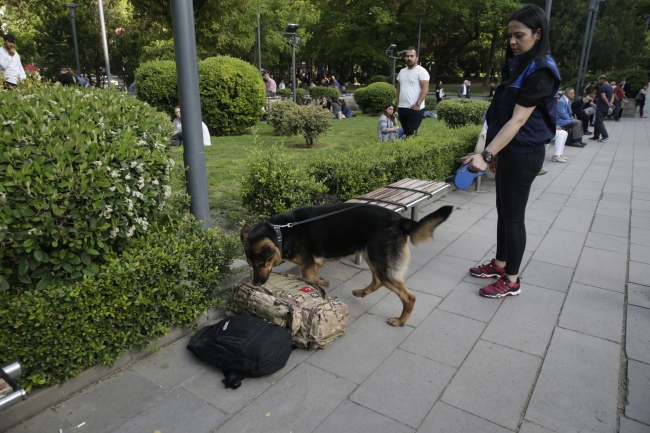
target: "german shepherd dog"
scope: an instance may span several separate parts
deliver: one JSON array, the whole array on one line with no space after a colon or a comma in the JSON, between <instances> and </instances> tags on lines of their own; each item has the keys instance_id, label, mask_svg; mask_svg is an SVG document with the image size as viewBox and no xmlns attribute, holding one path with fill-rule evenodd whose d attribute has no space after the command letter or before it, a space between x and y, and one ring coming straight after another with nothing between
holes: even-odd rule
<instances>
[{"instance_id":1,"label":"german shepherd dog","mask_svg":"<svg viewBox=\"0 0 650 433\"><path fill-rule=\"evenodd\" d=\"M318 272L324 261L337 259L361 252L369 266L373 280L366 288L352 291L354 296L363 297L377 290L383 285L397 294L404 306L400 316L387 320L391 326L403 326L407 321L414 307L415 297L404 284L404 277L410 257L408 238L414 245L433 239L433 230L448 218L452 211L453 206L445 206L428 215L418 222L403 217L391 210L375 205L344 204L300 207L285 213L278 214L252 228L247 225L242 229L241 238L248 263L254 268L254 284L263 284L267 281L272 268L285 259L301 266L303 279L327 287L329 282L318 277ZM275 226L282 226L291 223L295 223L323 216L315 220L289 227L279 228L282 238L279 242Z\"/></svg>"}]
</instances>

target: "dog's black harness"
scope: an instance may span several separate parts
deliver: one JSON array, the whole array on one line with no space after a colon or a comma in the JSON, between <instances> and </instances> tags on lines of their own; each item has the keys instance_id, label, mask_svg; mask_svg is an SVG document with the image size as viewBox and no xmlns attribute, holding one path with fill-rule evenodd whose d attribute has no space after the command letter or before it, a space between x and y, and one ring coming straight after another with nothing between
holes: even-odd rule
<instances>
[{"instance_id":1,"label":"dog's black harness","mask_svg":"<svg viewBox=\"0 0 650 433\"><path fill-rule=\"evenodd\" d=\"M278 241L278 247L282 256L283 248L281 228L290 228L295 226L330 216L339 213L354 209L354 208L366 205L366 203L362 203L347 208L332 212L305 220L297 222L280 225L272 225L276 233Z\"/></svg>"}]
</instances>

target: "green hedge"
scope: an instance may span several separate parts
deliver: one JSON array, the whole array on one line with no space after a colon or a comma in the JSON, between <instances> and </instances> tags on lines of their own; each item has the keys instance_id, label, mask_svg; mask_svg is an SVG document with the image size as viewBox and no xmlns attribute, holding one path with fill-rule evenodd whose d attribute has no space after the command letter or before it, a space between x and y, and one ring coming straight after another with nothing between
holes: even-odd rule
<instances>
[{"instance_id":1,"label":"green hedge","mask_svg":"<svg viewBox=\"0 0 650 433\"><path fill-rule=\"evenodd\" d=\"M247 172L242 178L242 203L254 213L262 217L267 217L274 214L285 212L299 206L322 204L319 198L326 190L325 186L319 183L301 166L281 152L278 146L273 146L268 153L264 153L260 150L252 150L247 160Z\"/></svg>"},{"instance_id":2,"label":"green hedge","mask_svg":"<svg viewBox=\"0 0 650 433\"><path fill-rule=\"evenodd\" d=\"M272 126L275 134L284 136L301 135L305 138L307 146L311 148L318 137L325 134L332 126L332 116L330 112L322 109L320 105L313 105L301 106L297 105L291 101L283 101L274 104L269 110L266 117L268 124Z\"/></svg>"},{"instance_id":3,"label":"green hedge","mask_svg":"<svg viewBox=\"0 0 650 433\"><path fill-rule=\"evenodd\" d=\"M371 77L369 81L369 84L380 83L389 83L389 77L382 75L376 75L372 77Z\"/></svg>"},{"instance_id":4,"label":"green hedge","mask_svg":"<svg viewBox=\"0 0 650 433\"><path fill-rule=\"evenodd\" d=\"M290 88L285 88L283 89L278 89L276 93L278 95L284 98L291 98L292 94L292 92ZM296 97L301 99L305 97L306 93L306 90L302 88L298 88L296 92Z\"/></svg>"},{"instance_id":5,"label":"green hedge","mask_svg":"<svg viewBox=\"0 0 650 433\"><path fill-rule=\"evenodd\" d=\"M615 81L618 83L624 77L630 85L631 89L627 96L633 99L641 88L648 82L648 78L647 71L643 70L628 69L613 72L607 75L609 81ZM590 74L585 77L584 84L584 88L576 92L579 96L586 86L592 81L596 81L601 74ZM563 85L561 89L565 89L569 87L575 88L577 82L577 78L575 78Z\"/></svg>"},{"instance_id":6,"label":"green hedge","mask_svg":"<svg viewBox=\"0 0 650 433\"><path fill-rule=\"evenodd\" d=\"M452 175L459 165L458 159L472 151L481 128L477 126L469 126L461 129L439 131L433 136L422 134L404 141L395 141L388 146L384 143L363 144L349 153L335 153L308 159L306 157L289 160L275 149L267 154L257 151L251 156L243 182L243 203L255 213L265 216L289 210L297 206L341 202L354 198L407 177L427 179L444 179Z\"/></svg>"},{"instance_id":7,"label":"green hedge","mask_svg":"<svg viewBox=\"0 0 650 433\"><path fill-rule=\"evenodd\" d=\"M291 89L287 88L283 88L285 89L278 89L276 93L277 95L282 97L285 98L289 98L291 95L292 94Z\"/></svg>"},{"instance_id":8,"label":"green hedge","mask_svg":"<svg viewBox=\"0 0 650 433\"><path fill-rule=\"evenodd\" d=\"M153 107L170 115L173 116L173 108L179 105L176 65L174 60L156 60L143 63L135 70L135 80L137 84L137 98L146 102Z\"/></svg>"},{"instance_id":9,"label":"green hedge","mask_svg":"<svg viewBox=\"0 0 650 433\"><path fill-rule=\"evenodd\" d=\"M355 91L353 96L355 101L361 109L364 114L370 114L377 115L382 113L384 105L389 102L394 102L396 95L396 89L390 84L383 82L377 82L366 87L360 88Z\"/></svg>"},{"instance_id":10,"label":"green hedge","mask_svg":"<svg viewBox=\"0 0 650 433\"><path fill-rule=\"evenodd\" d=\"M180 218L161 225L154 222L146 238L140 240L132 239L126 251L120 255L114 253L96 276L85 278L77 282L52 285L43 290L29 289L19 293L5 293L0 298L0 316L4 322L0 329L0 364L15 358L19 358L28 374L20 380L28 390L33 386L53 385L76 375L84 369L100 363L110 365L127 350L142 350L146 344L164 335L174 326L183 326L193 323L199 315L212 305L219 305L220 293L219 281L229 273L228 262L239 253L240 244L236 238L223 236L215 229L204 230L192 220Z\"/></svg>"},{"instance_id":11,"label":"green hedge","mask_svg":"<svg viewBox=\"0 0 650 433\"><path fill-rule=\"evenodd\" d=\"M331 100L340 96L340 92L336 88L330 87L309 87L310 96L314 99L319 99L323 97L321 96L325 96Z\"/></svg>"},{"instance_id":12,"label":"green hedge","mask_svg":"<svg viewBox=\"0 0 650 433\"><path fill-rule=\"evenodd\" d=\"M436 111L438 118L445 121L448 126L452 128L457 128L468 125L483 125L483 116L489 107L490 102L481 100L458 98L444 100L437 104Z\"/></svg>"},{"instance_id":13,"label":"green hedge","mask_svg":"<svg viewBox=\"0 0 650 433\"><path fill-rule=\"evenodd\" d=\"M242 135L248 127L255 126L261 115L261 108L265 105L266 97L265 86L257 69L247 62L226 56L207 58L198 64L199 78L199 85L204 121L214 135Z\"/></svg>"},{"instance_id":14,"label":"green hedge","mask_svg":"<svg viewBox=\"0 0 650 433\"><path fill-rule=\"evenodd\" d=\"M213 135L241 135L258 121L261 115L261 108L265 105L266 95L264 83L255 67L241 60L225 56L204 59L198 65L200 93L203 119ZM137 97L161 111L173 115L173 108L179 104L176 68L175 61L152 61L144 63L135 71L137 86Z\"/></svg>"},{"instance_id":15,"label":"green hedge","mask_svg":"<svg viewBox=\"0 0 650 433\"><path fill-rule=\"evenodd\" d=\"M173 129L167 116L121 92L67 87L46 87L0 93L0 187L0 291L10 289L14 294L32 286L40 289L61 279L76 279L97 274L99 263L108 259L110 252L124 247L130 237L144 236L154 216L163 210L172 189L167 185L173 161L169 158L168 141Z\"/></svg>"}]
</instances>

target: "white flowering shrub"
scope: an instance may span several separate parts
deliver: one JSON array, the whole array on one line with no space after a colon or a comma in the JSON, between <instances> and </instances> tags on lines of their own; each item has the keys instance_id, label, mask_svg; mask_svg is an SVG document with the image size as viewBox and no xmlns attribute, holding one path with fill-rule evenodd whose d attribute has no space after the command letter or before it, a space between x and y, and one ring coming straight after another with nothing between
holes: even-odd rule
<instances>
[{"instance_id":1,"label":"white flowering shrub","mask_svg":"<svg viewBox=\"0 0 650 433\"><path fill-rule=\"evenodd\" d=\"M21 286L34 286L39 290L60 279L97 275L99 263L107 260L111 251L119 251L130 238L145 234L154 215L164 210L172 189L167 184L173 164L166 145L173 130L169 118L146 104L115 91L66 87L45 87L0 93L0 290L14 289L20 291Z\"/></svg>"}]
</instances>

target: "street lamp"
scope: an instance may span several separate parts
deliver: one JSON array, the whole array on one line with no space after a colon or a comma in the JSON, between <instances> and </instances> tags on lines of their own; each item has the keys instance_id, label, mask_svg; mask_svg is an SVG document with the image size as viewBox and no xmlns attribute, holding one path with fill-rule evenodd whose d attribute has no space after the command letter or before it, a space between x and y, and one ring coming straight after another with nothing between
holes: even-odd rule
<instances>
[{"instance_id":1,"label":"street lamp","mask_svg":"<svg viewBox=\"0 0 650 433\"><path fill-rule=\"evenodd\" d=\"M301 39L295 35L299 27L299 24L287 24L282 34L282 38L292 47L292 73L293 95L293 102L296 103L296 95L297 91L296 84L296 69L295 52L296 48L300 48Z\"/></svg>"},{"instance_id":2,"label":"street lamp","mask_svg":"<svg viewBox=\"0 0 650 433\"><path fill-rule=\"evenodd\" d=\"M635 69L637 69L638 71L640 56L642 51L644 46L645 46L645 40L646 40L645 36L647 32L649 23L650 23L650 14L645 14L644 16L646 20L644 33L644 37L643 42L639 50L639 53L637 59L637 64Z\"/></svg>"},{"instance_id":3,"label":"street lamp","mask_svg":"<svg viewBox=\"0 0 650 433\"><path fill-rule=\"evenodd\" d=\"M98 0L98 4L100 21L100 25L102 36L102 41L104 53L105 60L106 72L108 83L108 87L111 88L111 77L109 57L105 25L102 0Z\"/></svg>"},{"instance_id":4,"label":"street lamp","mask_svg":"<svg viewBox=\"0 0 650 433\"><path fill-rule=\"evenodd\" d=\"M261 45L260 24L260 14L259 9L266 7L263 5L259 5L258 9L257 18L257 35L258 57L258 64L260 72L262 70L261 49Z\"/></svg>"},{"instance_id":5,"label":"street lamp","mask_svg":"<svg viewBox=\"0 0 650 433\"><path fill-rule=\"evenodd\" d=\"M422 20L425 14L419 14L419 22L418 39L417 52L418 60L418 64L419 62L420 54L421 36Z\"/></svg>"},{"instance_id":6,"label":"street lamp","mask_svg":"<svg viewBox=\"0 0 650 433\"><path fill-rule=\"evenodd\" d=\"M582 88L587 69L587 65L590 52L597 13L598 13L599 5L603 0L590 0L587 23L585 33L579 66L578 77L576 88L576 99L578 98Z\"/></svg>"},{"instance_id":7,"label":"street lamp","mask_svg":"<svg viewBox=\"0 0 650 433\"><path fill-rule=\"evenodd\" d=\"M399 51L395 56L393 53L394 49L395 51L396 45L394 44L390 44L388 48L386 49L385 53L389 58L393 59L393 65L392 76L393 86L395 86L395 82L396 76L395 78L396 60L398 59L405 54L407 50L405 50Z\"/></svg>"},{"instance_id":8,"label":"street lamp","mask_svg":"<svg viewBox=\"0 0 650 433\"><path fill-rule=\"evenodd\" d=\"M69 9L69 15L71 20L72 26L73 38L75 54L77 73L81 73L80 66L78 50L76 31L75 18L75 10L78 5L73 3L67 3L63 4Z\"/></svg>"}]
</instances>

